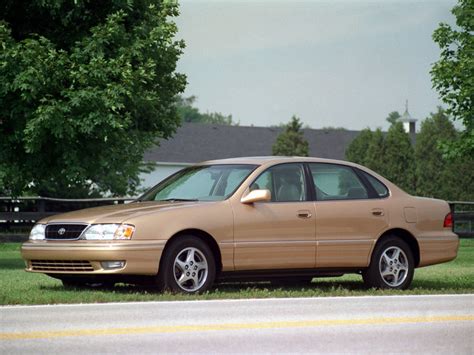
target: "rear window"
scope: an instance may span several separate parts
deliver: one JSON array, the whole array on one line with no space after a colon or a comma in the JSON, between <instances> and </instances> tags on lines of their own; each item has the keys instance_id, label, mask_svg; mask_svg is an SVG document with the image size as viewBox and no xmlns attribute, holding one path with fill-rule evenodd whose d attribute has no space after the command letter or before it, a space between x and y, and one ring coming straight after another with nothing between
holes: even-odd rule
<instances>
[{"instance_id":1,"label":"rear window","mask_svg":"<svg viewBox=\"0 0 474 355\"><path fill-rule=\"evenodd\" d=\"M363 199L367 199L369 194L357 175L352 168L346 166L326 163L310 163L309 165L316 191L316 197L318 201L327 200L340 200Z\"/></svg>"},{"instance_id":2,"label":"rear window","mask_svg":"<svg viewBox=\"0 0 474 355\"><path fill-rule=\"evenodd\" d=\"M377 179L364 171L362 171L363 174L374 189L380 198L387 197L389 194L388 188L381 182Z\"/></svg>"}]
</instances>

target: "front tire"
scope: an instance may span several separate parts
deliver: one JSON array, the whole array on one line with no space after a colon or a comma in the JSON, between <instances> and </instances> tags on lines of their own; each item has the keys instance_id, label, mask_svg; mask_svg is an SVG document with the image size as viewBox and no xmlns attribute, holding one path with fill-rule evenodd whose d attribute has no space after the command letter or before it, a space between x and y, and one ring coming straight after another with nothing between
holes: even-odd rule
<instances>
[{"instance_id":1,"label":"front tire","mask_svg":"<svg viewBox=\"0 0 474 355\"><path fill-rule=\"evenodd\" d=\"M398 289L402 290L408 288L412 281L414 273L414 258L411 250L407 243L395 236L390 236L377 244L371 258L371 262L368 269L362 273L364 282L368 287L372 287L380 289Z\"/></svg>"},{"instance_id":2,"label":"front tire","mask_svg":"<svg viewBox=\"0 0 474 355\"><path fill-rule=\"evenodd\" d=\"M192 236L184 236L172 242L165 252L161 265L158 277L159 284L165 290L169 290L173 292L177 292L190 294L201 293L209 290L215 280L216 272L216 264L214 256L211 250L207 244L199 238Z\"/></svg>"}]
</instances>

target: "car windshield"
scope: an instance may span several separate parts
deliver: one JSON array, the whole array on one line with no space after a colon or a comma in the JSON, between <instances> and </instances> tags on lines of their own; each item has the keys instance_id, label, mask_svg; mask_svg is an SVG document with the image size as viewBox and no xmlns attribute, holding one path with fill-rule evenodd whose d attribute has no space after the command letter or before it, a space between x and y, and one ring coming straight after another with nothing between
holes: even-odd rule
<instances>
[{"instance_id":1,"label":"car windshield","mask_svg":"<svg viewBox=\"0 0 474 355\"><path fill-rule=\"evenodd\" d=\"M226 199L237 189L244 180L256 167L255 165L213 165L195 166L183 169L152 188L141 197L138 201L217 201Z\"/></svg>"}]
</instances>

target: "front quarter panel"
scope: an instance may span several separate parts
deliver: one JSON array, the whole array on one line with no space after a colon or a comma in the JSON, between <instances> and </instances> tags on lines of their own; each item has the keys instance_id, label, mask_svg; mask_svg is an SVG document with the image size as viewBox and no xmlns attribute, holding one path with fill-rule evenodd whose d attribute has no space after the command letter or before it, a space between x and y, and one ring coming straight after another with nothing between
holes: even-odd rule
<instances>
[{"instance_id":1,"label":"front quarter panel","mask_svg":"<svg viewBox=\"0 0 474 355\"><path fill-rule=\"evenodd\" d=\"M137 215L124 222L135 225L136 229L133 238L135 240L162 240L167 241L174 236L179 233L191 230L199 230L205 232L215 239L219 247L222 258L223 271L233 270L233 213L228 200L223 201L211 202L202 202L160 209L159 211Z\"/></svg>"}]
</instances>

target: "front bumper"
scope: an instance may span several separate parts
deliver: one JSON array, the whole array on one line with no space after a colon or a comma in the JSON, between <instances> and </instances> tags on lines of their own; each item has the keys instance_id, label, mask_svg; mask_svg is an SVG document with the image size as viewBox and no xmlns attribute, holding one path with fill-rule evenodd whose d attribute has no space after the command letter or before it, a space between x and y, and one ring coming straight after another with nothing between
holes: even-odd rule
<instances>
[{"instance_id":1,"label":"front bumper","mask_svg":"<svg viewBox=\"0 0 474 355\"><path fill-rule=\"evenodd\" d=\"M134 241L93 242L89 241L72 241L68 242L60 241L30 241L23 244L21 248L21 254L26 264L26 271L51 274L79 274L83 275L106 274L139 275L154 275L158 274L159 263L166 241L162 240L140 240ZM125 261L124 267L113 269L107 269L103 267L102 261Z\"/></svg>"}]
</instances>

